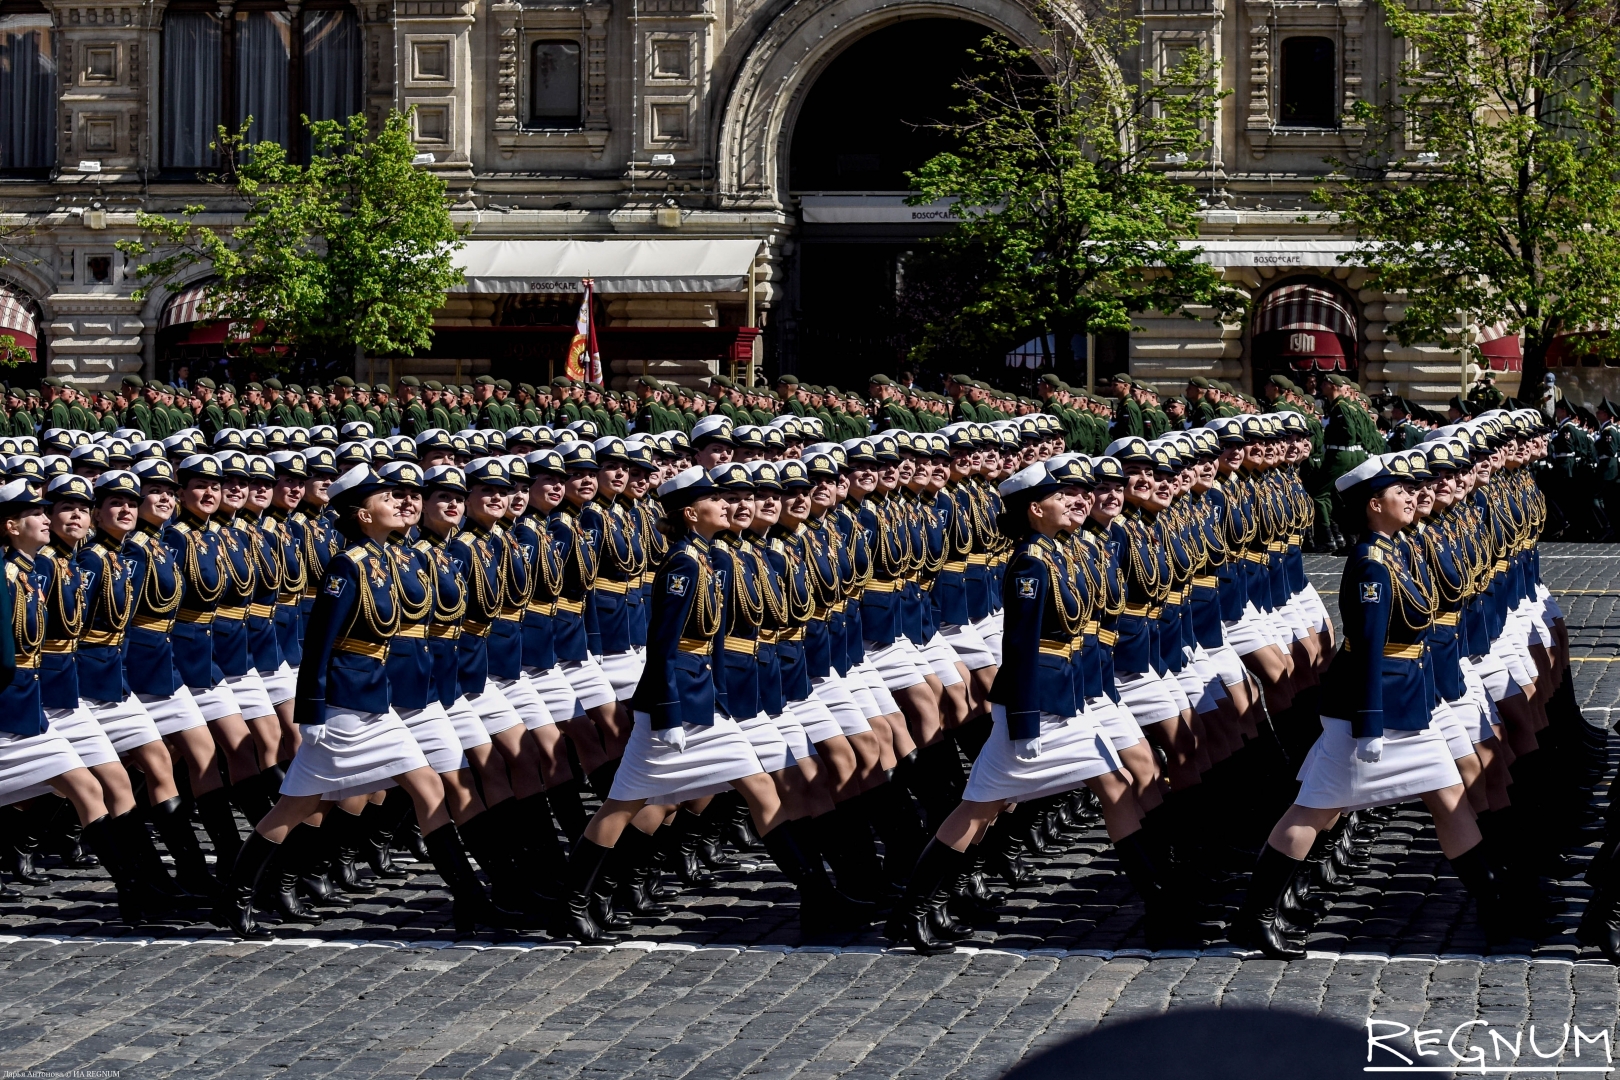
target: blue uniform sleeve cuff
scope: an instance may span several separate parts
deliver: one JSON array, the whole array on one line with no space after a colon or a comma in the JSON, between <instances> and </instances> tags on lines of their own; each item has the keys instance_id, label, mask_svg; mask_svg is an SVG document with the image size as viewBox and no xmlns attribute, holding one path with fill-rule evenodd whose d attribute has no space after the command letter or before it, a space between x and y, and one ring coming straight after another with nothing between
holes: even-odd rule
<instances>
[{"instance_id":1,"label":"blue uniform sleeve cuff","mask_svg":"<svg viewBox=\"0 0 1620 1080\"><path fill-rule=\"evenodd\" d=\"M1039 710L1008 711L1006 715L1009 738L1016 740L1028 739L1038 737L1040 733L1040 720L1041 714Z\"/></svg>"},{"instance_id":2,"label":"blue uniform sleeve cuff","mask_svg":"<svg viewBox=\"0 0 1620 1080\"><path fill-rule=\"evenodd\" d=\"M1353 735L1357 738L1369 738L1382 737L1384 733L1383 710L1361 710L1352 726Z\"/></svg>"}]
</instances>

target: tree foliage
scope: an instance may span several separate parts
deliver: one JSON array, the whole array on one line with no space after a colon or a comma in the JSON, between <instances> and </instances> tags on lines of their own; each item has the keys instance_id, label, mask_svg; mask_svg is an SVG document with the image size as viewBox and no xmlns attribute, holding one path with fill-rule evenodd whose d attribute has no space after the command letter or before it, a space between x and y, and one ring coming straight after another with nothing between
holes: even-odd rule
<instances>
[{"instance_id":1,"label":"tree foliage","mask_svg":"<svg viewBox=\"0 0 1620 1080\"><path fill-rule=\"evenodd\" d=\"M1539 382L1553 337L1567 331L1606 327L1620 299L1620 134L1612 98L1620 79L1620 8L1599 0L1439 0L1416 11L1401 0L1384 0L1385 19L1407 47L1389 102L1358 104L1352 118L1368 132L1355 160L1337 162L1344 179L1316 195L1361 242L1342 260L1371 268L1370 288L1409 294L1405 318L1394 327L1403 344L1454 338L1460 315L1524 332L1524 385Z\"/></svg>"},{"instance_id":2,"label":"tree foliage","mask_svg":"<svg viewBox=\"0 0 1620 1080\"><path fill-rule=\"evenodd\" d=\"M216 146L225 166L215 180L237 197L244 211L239 225L221 229L200 220L205 208L190 205L177 215L141 214L137 223L147 236L117 246L140 262L138 276L174 290L176 279L195 266L209 266L214 276L204 301L202 315L252 329L254 341L287 346L300 352L343 359L358 349L368 354L406 353L430 345L433 313L463 276L452 264L460 241L449 216L443 179L415 166L407 116L394 111L373 136L361 115L309 124L314 151L307 164L294 163L279 143L248 141L248 126L233 134L221 129Z\"/></svg>"},{"instance_id":3,"label":"tree foliage","mask_svg":"<svg viewBox=\"0 0 1620 1080\"><path fill-rule=\"evenodd\" d=\"M936 156L911 175L915 204L953 198L958 225L934 244L948 256L972 261L976 276L968 302L931 325L914 354L918 360L970 338L1001 346L1034 335L1053 333L1064 364L1075 334L1131 330L1132 313L1153 310L1187 313L1188 306L1208 306L1223 314L1241 306L1238 295L1223 285L1219 270L1198 262L1200 249L1185 242L1196 236L1201 206L1195 187L1170 171L1193 169L1207 156L1217 100L1211 57L1191 50L1168 70L1126 78L1110 58L1138 52L1141 24L1118 9L1095 10L1082 39L1049 14L1044 39L1036 48L1020 47L994 35L972 53L972 67L960 84L968 99L947 129L957 138L958 150Z\"/></svg>"}]
</instances>

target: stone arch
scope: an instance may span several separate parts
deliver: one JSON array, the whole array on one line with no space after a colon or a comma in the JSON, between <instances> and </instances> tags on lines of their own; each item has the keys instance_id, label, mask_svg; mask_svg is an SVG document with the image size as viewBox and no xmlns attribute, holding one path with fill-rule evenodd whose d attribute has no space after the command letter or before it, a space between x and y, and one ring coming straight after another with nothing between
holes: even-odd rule
<instances>
[{"instance_id":1,"label":"stone arch","mask_svg":"<svg viewBox=\"0 0 1620 1080\"><path fill-rule=\"evenodd\" d=\"M770 20L742 57L721 114L718 174L721 196L730 206L782 209L787 201L785 158L794 123L808 91L832 59L858 38L894 23L921 18L955 18L979 23L1023 45L1037 48L1046 40L1042 32L1049 27L1083 42L1091 41L1083 12L1072 0L1044 3L1039 0L797 0ZM1111 73L1119 70L1113 57L1097 53L1097 62Z\"/></svg>"}]
</instances>

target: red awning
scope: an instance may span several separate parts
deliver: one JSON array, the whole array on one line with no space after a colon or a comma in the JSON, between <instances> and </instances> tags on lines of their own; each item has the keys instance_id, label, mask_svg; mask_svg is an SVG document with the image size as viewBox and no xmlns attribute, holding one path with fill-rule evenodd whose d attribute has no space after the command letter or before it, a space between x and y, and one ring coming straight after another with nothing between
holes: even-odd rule
<instances>
[{"instance_id":1,"label":"red awning","mask_svg":"<svg viewBox=\"0 0 1620 1080\"><path fill-rule=\"evenodd\" d=\"M1523 357L1521 341L1517 332L1510 331L1504 323L1482 328L1478 345L1483 358L1492 371L1522 371Z\"/></svg>"},{"instance_id":2,"label":"red awning","mask_svg":"<svg viewBox=\"0 0 1620 1080\"><path fill-rule=\"evenodd\" d=\"M1352 362L1346 347L1353 347L1353 343L1335 333L1318 330L1276 330L1257 336L1253 344L1256 357L1274 358L1286 362L1294 370L1303 372L1352 370Z\"/></svg>"},{"instance_id":3,"label":"red awning","mask_svg":"<svg viewBox=\"0 0 1620 1080\"><path fill-rule=\"evenodd\" d=\"M244 333L239 328L241 324L220 320L204 320L202 313L209 289L213 288L214 280L200 282L172 295L166 305L160 318L159 329L184 326L191 327L173 344L186 345L216 345L245 342L264 328L262 322L255 323L251 332Z\"/></svg>"},{"instance_id":4,"label":"red awning","mask_svg":"<svg viewBox=\"0 0 1620 1080\"><path fill-rule=\"evenodd\" d=\"M1354 342L1358 335L1356 316L1353 309L1342 296L1326 288L1303 283L1282 286L1267 294L1261 301L1255 313L1253 329L1255 334L1279 331L1319 331L1347 338Z\"/></svg>"},{"instance_id":5,"label":"red awning","mask_svg":"<svg viewBox=\"0 0 1620 1080\"><path fill-rule=\"evenodd\" d=\"M1613 357L1604 355L1611 350L1604 347L1603 342L1611 333L1608 329L1566 332L1555 335L1547 350L1545 366L1549 368L1615 366L1616 362Z\"/></svg>"},{"instance_id":6,"label":"red awning","mask_svg":"<svg viewBox=\"0 0 1620 1080\"><path fill-rule=\"evenodd\" d=\"M10 336L17 345L28 350L32 359L37 359L38 328L32 303L25 295L9 286L0 283L0 335Z\"/></svg>"}]
</instances>

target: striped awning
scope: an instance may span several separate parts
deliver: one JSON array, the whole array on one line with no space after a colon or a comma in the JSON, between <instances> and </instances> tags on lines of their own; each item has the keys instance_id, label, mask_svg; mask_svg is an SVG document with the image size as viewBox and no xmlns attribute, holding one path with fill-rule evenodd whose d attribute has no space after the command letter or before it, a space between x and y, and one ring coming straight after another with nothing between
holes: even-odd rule
<instances>
[{"instance_id":1,"label":"striped awning","mask_svg":"<svg viewBox=\"0 0 1620 1080\"><path fill-rule=\"evenodd\" d=\"M1354 340L1357 336L1357 321L1354 312L1343 298L1329 289L1303 283L1283 286L1265 295L1254 315L1254 332L1258 334L1279 331L1321 331L1339 335Z\"/></svg>"},{"instance_id":2,"label":"striped awning","mask_svg":"<svg viewBox=\"0 0 1620 1080\"><path fill-rule=\"evenodd\" d=\"M1505 322L1481 328L1477 343L1483 358L1494 371L1514 371L1522 369L1523 360L1522 345L1518 332L1510 330Z\"/></svg>"},{"instance_id":3,"label":"striped awning","mask_svg":"<svg viewBox=\"0 0 1620 1080\"><path fill-rule=\"evenodd\" d=\"M202 307L212 282L200 282L173 294L167 302L160 318L159 329L202 321Z\"/></svg>"},{"instance_id":4,"label":"striped awning","mask_svg":"<svg viewBox=\"0 0 1620 1080\"><path fill-rule=\"evenodd\" d=\"M19 345L32 348L37 344L38 328L32 303L24 294L0 283L0 332L12 337Z\"/></svg>"}]
</instances>

